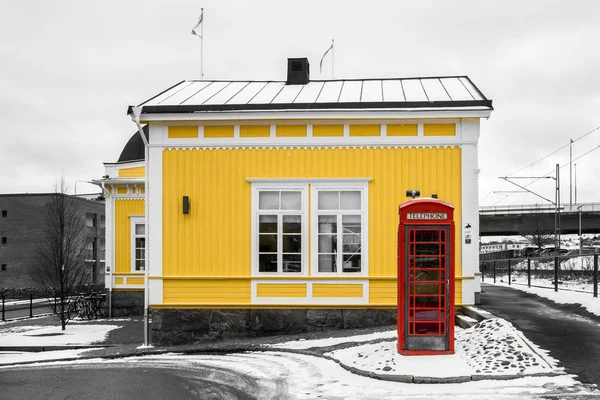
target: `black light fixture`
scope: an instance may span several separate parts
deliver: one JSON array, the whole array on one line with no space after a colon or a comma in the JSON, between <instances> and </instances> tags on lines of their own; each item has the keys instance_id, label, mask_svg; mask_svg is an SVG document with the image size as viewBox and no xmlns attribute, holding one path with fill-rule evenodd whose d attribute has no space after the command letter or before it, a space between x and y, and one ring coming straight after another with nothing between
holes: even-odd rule
<instances>
[{"instance_id":1,"label":"black light fixture","mask_svg":"<svg viewBox=\"0 0 600 400\"><path fill-rule=\"evenodd\" d=\"M432 198L434 199L438 199L438 195L436 194L432 194Z\"/></svg>"},{"instance_id":2,"label":"black light fixture","mask_svg":"<svg viewBox=\"0 0 600 400\"><path fill-rule=\"evenodd\" d=\"M413 199L420 196L420 191L418 190L406 190L406 197L411 197Z\"/></svg>"},{"instance_id":3,"label":"black light fixture","mask_svg":"<svg viewBox=\"0 0 600 400\"><path fill-rule=\"evenodd\" d=\"M183 196L183 214L189 214L189 196Z\"/></svg>"}]
</instances>

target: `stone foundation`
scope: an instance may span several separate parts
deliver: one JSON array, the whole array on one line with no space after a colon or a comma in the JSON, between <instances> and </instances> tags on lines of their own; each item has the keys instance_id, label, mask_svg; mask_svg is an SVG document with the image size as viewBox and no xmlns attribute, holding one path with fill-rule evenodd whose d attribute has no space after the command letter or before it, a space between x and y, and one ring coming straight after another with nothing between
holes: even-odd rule
<instances>
[{"instance_id":1,"label":"stone foundation","mask_svg":"<svg viewBox=\"0 0 600 400\"><path fill-rule=\"evenodd\" d=\"M112 291L112 308L111 312L113 317L143 316L144 312L144 291ZM108 315L108 295L107 299L105 315Z\"/></svg>"},{"instance_id":2,"label":"stone foundation","mask_svg":"<svg viewBox=\"0 0 600 400\"><path fill-rule=\"evenodd\" d=\"M319 331L394 325L397 321L397 310L365 309L358 310L344 309L310 310L306 309L157 309L151 311L152 322L151 339L152 343L159 345L168 345L187 344L224 337L251 337Z\"/></svg>"}]
</instances>

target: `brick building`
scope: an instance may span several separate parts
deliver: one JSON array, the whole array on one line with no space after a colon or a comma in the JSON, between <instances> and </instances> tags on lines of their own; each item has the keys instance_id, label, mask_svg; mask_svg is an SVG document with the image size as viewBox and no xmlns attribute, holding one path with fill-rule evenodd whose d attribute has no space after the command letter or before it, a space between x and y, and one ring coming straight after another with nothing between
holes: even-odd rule
<instances>
[{"instance_id":1,"label":"brick building","mask_svg":"<svg viewBox=\"0 0 600 400\"><path fill-rule=\"evenodd\" d=\"M43 194L0 194L0 288L21 288L34 286L29 273L34 261L37 245L43 237L48 205L55 193ZM105 214L103 198L92 200L76 196L70 196L74 201L81 218L85 219L86 231L90 253L88 263L94 282L103 282L98 277L103 276L104 268L104 253L105 243L104 234Z\"/></svg>"}]
</instances>

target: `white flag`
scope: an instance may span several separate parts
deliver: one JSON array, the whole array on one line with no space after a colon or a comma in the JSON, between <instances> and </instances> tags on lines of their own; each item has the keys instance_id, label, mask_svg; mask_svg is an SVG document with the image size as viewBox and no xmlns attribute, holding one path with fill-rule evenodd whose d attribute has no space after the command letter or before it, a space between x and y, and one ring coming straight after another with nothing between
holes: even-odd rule
<instances>
[{"instance_id":1,"label":"white flag","mask_svg":"<svg viewBox=\"0 0 600 400\"><path fill-rule=\"evenodd\" d=\"M329 52L330 51L332 50L334 45L333 40L332 43L330 47L327 50L322 57L320 61L320 71L322 74L322 67L324 59Z\"/></svg>"},{"instance_id":2,"label":"white flag","mask_svg":"<svg viewBox=\"0 0 600 400\"><path fill-rule=\"evenodd\" d=\"M203 9L202 12L199 18L199 20L197 24L194 27L191 32L192 35L195 35L201 38L202 36L195 31L201 25L203 21Z\"/></svg>"}]
</instances>

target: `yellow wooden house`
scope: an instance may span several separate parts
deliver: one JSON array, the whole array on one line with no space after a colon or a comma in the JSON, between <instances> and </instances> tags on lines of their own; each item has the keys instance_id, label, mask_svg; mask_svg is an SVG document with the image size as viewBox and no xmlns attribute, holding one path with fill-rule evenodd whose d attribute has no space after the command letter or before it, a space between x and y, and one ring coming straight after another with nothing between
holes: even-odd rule
<instances>
[{"instance_id":1,"label":"yellow wooden house","mask_svg":"<svg viewBox=\"0 0 600 400\"><path fill-rule=\"evenodd\" d=\"M455 276L456 306L473 304L478 287L478 243L470 237L478 233L478 142L481 118L489 118L493 106L467 76L310 81L307 59L289 59L287 81L182 81L128 111L133 116L136 109L149 141L145 149L140 135L131 139L137 143L138 156L130 155L115 163L106 163L106 176L99 181L107 188L107 260L106 285L115 293L148 289L148 303L153 311L156 340L166 340L164 333L183 329L186 312L198 319L210 311L237 316L225 329L253 332L270 327L266 314L277 321L273 330L286 330L286 321L293 321L293 330L347 326L353 313L386 322L394 319L397 305L397 252L398 206L407 201L406 190L419 190L424 197L436 197L454 206L456 227ZM334 322L309 322L324 314ZM213 327L209 321L206 330L222 329Z\"/></svg>"}]
</instances>

